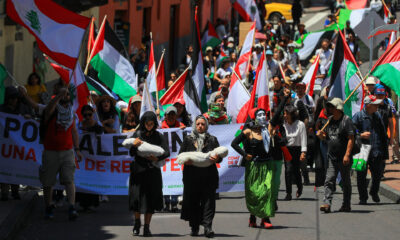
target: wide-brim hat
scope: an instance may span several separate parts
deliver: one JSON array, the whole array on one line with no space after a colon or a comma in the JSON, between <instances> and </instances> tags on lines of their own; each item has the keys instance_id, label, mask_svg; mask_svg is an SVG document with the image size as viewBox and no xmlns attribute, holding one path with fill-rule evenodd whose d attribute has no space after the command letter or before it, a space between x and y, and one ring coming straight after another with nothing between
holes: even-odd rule
<instances>
[{"instance_id":1,"label":"wide-brim hat","mask_svg":"<svg viewBox=\"0 0 400 240\"><path fill-rule=\"evenodd\" d=\"M102 95L102 97L101 95L97 101L96 100L96 105L100 105L103 101L108 100L109 100L114 107L116 104L116 100L110 96L108 95Z\"/></svg>"}]
</instances>

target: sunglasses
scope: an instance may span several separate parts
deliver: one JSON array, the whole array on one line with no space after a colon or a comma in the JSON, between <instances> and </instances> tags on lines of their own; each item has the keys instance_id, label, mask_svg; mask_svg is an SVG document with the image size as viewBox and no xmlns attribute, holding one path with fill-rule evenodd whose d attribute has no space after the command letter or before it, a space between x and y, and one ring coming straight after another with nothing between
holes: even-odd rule
<instances>
[{"instance_id":1,"label":"sunglasses","mask_svg":"<svg viewBox=\"0 0 400 240\"><path fill-rule=\"evenodd\" d=\"M90 113L85 113L87 114L83 114L83 117L87 118L85 117L90 117L94 114Z\"/></svg>"}]
</instances>

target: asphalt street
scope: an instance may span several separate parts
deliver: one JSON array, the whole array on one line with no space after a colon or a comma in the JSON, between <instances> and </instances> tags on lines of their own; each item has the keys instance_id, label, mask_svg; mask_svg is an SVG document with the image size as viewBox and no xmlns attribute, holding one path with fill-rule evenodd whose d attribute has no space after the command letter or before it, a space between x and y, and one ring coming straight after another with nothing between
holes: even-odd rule
<instances>
[{"instance_id":1,"label":"asphalt street","mask_svg":"<svg viewBox=\"0 0 400 240\"><path fill-rule=\"evenodd\" d=\"M358 191L353 185L352 206L352 213L343 213L335 212L328 214L320 213L318 208L322 201L323 195L323 189L319 188L317 196L313 186L306 186L301 198L290 201L282 201L285 195L283 177L278 201L279 209L272 221L275 229L269 230L258 228L248 228L248 222L249 214L246 208L244 194L243 192L233 193L221 193L221 200L217 201L217 210L213 226L216 234L215 239L307 239L355 239L397 239L400 234L399 222L400 216L400 206L381 196L381 204L376 204L369 201L367 206L358 205ZM37 240L102 239L132 239L132 226L133 220L132 215L128 210L128 198L124 196L110 196L110 202L101 204L94 213L82 213L76 222L69 222L67 218L67 207L56 209L54 221L43 220L44 212L42 198L38 199L27 226L21 230L17 240ZM151 228L154 239L193 239L189 235L190 229L187 222L181 221L179 213L156 213L152 221ZM333 211L337 211L340 207L343 198L339 187L339 191L334 196ZM204 235L197 238L204 239ZM294 185L292 190L297 191Z\"/></svg>"}]
</instances>

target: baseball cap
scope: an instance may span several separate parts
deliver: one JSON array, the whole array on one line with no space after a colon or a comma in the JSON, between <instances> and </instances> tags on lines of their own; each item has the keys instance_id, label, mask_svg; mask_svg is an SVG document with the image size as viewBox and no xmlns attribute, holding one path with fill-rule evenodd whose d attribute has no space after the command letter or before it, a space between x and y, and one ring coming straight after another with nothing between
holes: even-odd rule
<instances>
[{"instance_id":1,"label":"baseball cap","mask_svg":"<svg viewBox=\"0 0 400 240\"><path fill-rule=\"evenodd\" d=\"M261 44L257 43L256 45L255 43L255 48L262 48Z\"/></svg>"},{"instance_id":2,"label":"baseball cap","mask_svg":"<svg viewBox=\"0 0 400 240\"><path fill-rule=\"evenodd\" d=\"M369 77L368 77L365 84L367 85L371 84L375 85L376 84L376 80L375 77L371 76Z\"/></svg>"},{"instance_id":3,"label":"baseball cap","mask_svg":"<svg viewBox=\"0 0 400 240\"><path fill-rule=\"evenodd\" d=\"M386 91L384 86L381 84L377 84L375 87L374 94L377 95L386 95Z\"/></svg>"},{"instance_id":4,"label":"baseball cap","mask_svg":"<svg viewBox=\"0 0 400 240\"><path fill-rule=\"evenodd\" d=\"M206 52L211 51L214 49L210 46L209 45L206 49Z\"/></svg>"},{"instance_id":5,"label":"baseball cap","mask_svg":"<svg viewBox=\"0 0 400 240\"><path fill-rule=\"evenodd\" d=\"M170 106L166 109L165 113L168 114L172 112L174 112L176 115L177 111L176 107L172 106Z\"/></svg>"},{"instance_id":6,"label":"baseball cap","mask_svg":"<svg viewBox=\"0 0 400 240\"><path fill-rule=\"evenodd\" d=\"M344 106L342 99L338 98L329 98L327 103L331 104L333 106L338 110L343 111L343 104Z\"/></svg>"},{"instance_id":7,"label":"baseball cap","mask_svg":"<svg viewBox=\"0 0 400 240\"><path fill-rule=\"evenodd\" d=\"M376 105L381 104L383 100L381 99L377 99L376 96L372 95L370 95L364 98L364 103L365 105L372 104Z\"/></svg>"},{"instance_id":8,"label":"baseball cap","mask_svg":"<svg viewBox=\"0 0 400 240\"><path fill-rule=\"evenodd\" d=\"M266 55L273 55L273 52L271 50L267 50L266 53Z\"/></svg>"},{"instance_id":9,"label":"baseball cap","mask_svg":"<svg viewBox=\"0 0 400 240\"><path fill-rule=\"evenodd\" d=\"M229 37L228 40L228 42L234 42L234 38L233 37Z\"/></svg>"},{"instance_id":10,"label":"baseball cap","mask_svg":"<svg viewBox=\"0 0 400 240\"><path fill-rule=\"evenodd\" d=\"M185 104L185 102L183 98L181 98L177 99L177 100L174 104L174 105L178 103L184 106Z\"/></svg>"}]
</instances>

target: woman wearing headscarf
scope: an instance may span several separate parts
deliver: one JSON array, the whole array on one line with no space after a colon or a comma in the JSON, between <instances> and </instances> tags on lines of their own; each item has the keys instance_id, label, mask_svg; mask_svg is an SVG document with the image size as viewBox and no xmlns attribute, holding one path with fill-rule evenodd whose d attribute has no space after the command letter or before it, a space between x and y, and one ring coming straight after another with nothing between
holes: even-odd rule
<instances>
[{"instance_id":1,"label":"woman wearing headscarf","mask_svg":"<svg viewBox=\"0 0 400 240\"><path fill-rule=\"evenodd\" d=\"M183 195L183 202L181 215L181 219L188 221L191 228L191 236L197 236L199 231L199 226L204 225L204 233L206 237L211 238L215 235L212 229L212 223L215 213L215 199L216 191L219 185L219 177L217 168L215 163L219 163L223 160L218 155L210 157L210 160L215 162L208 167L199 167L193 166L191 161L186 162L183 172L183 182L184 186ZM220 146L216 137L209 134L208 131L208 124L207 120L204 116L200 115L196 117L193 125L191 134L185 137L180 149L179 153L186 152L200 152L207 153Z\"/></svg>"},{"instance_id":2,"label":"woman wearing headscarf","mask_svg":"<svg viewBox=\"0 0 400 240\"><path fill-rule=\"evenodd\" d=\"M155 113L149 111L144 113L140 120L140 125L137 131L136 130L132 137L136 139L130 149L130 155L135 158L131 165L131 170L129 192L129 207L134 213L135 222L133 230L134 235L139 235L141 226L140 215L144 213L144 225L143 236L151 236L149 225L150 225L152 214L156 211L160 211L163 207L162 177L160 168L156 167L154 163L166 159L170 154L167 142L162 134L156 130L158 126L157 117ZM165 150L164 154L158 157L151 156L146 158L139 156L137 151L138 147L144 142L159 146Z\"/></svg>"},{"instance_id":3,"label":"woman wearing headscarf","mask_svg":"<svg viewBox=\"0 0 400 240\"><path fill-rule=\"evenodd\" d=\"M281 101L270 122L268 122L266 116L267 112L263 109L256 109L253 121L246 125L242 133L235 138L231 145L238 153L242 155L245 168L245 192L246 204L250 214L249 227L257 227L256 221L256 217L262 218L261 227L266 228L273 228L269 217L274 217L277 206L276 202L278 195L280 183L280 177L283 157L281 147L285 145L285 131L279 122L283 108L290 94L290 90L285 89L285 99ZM244 150L239 146L243 143Z\"/></svg>"}]
</instances>

